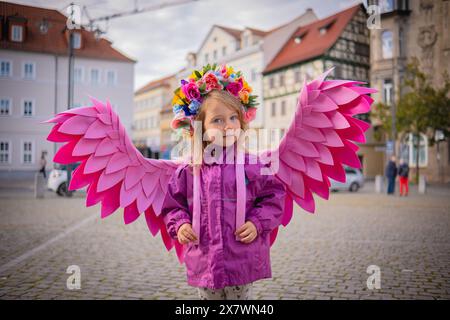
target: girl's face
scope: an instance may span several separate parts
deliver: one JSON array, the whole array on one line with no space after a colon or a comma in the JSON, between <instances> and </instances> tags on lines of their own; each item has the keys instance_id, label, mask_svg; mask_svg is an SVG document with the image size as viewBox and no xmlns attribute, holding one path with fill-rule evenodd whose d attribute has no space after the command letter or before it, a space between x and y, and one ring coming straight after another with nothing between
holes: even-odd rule
<instances>
[{"instance_id":1,"label":"girl's face","mask_svg":"<svg viewBox=\"0 0 450 320\"><path fill-rule=\"evenodd\" d=\"M223 141L224 146L229 146L233 144L237 139L235 134L235 130L242 128L239 120L238 113L230 107L226 106L217 99L211 98L205 111L205 115L204 126L205 131L211 130L209 136L213 143L214 139L215 132L222 135Z\"/></svg>"}]
</instances>

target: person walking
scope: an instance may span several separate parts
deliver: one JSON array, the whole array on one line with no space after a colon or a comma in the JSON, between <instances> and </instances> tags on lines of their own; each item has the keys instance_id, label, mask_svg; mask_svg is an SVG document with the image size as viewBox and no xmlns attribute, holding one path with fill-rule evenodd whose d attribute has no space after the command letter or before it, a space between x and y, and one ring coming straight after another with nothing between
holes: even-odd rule
<instances>
[{"instance_id":1,"label":"person walking","mask_svg":"<svg viewBox=\"0 0 450 320\"><path fill-rule=\"evenodd\" d=\"M40 164L40 168L39 172L42 173L43 173L44 178L46 178L46 164L47 166L46 154L47 153L43 152L41 154Z\"/></svg>"}]
</instances>

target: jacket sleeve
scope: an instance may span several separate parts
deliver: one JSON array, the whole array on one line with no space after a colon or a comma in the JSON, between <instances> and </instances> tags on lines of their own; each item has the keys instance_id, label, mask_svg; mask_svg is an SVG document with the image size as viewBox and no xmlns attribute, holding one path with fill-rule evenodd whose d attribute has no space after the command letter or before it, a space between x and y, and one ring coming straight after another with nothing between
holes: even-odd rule
<instances>
[{"instance_id":1,"label":"jacket sleeve","mask_svg":"<svg viewBox=\"0 0 450 320\"><path fill-rule=\"evenodd\" d=\"M173 239L177 239L177 234L179 227L185 223L192 223L187 202L187 194L186 173L185 166L181 166L173 174L170 180L162 207L161 214L170 237Z\"/></svg>"},{"instance_id":2,"label":"jacket sleeve","mask_svg":"<svg viewBox=\"0 0 450 320\"><path fill-rule=\"evenodd\" d=\"M281 224L282 216L284 212L285 194L286 196L285 186L273 175L260 175L260 182L254 207L246 214L247 221L250 221L254 223L257 229L259 235L263 235L269 233Z\"/></svg>"}]
</instances>

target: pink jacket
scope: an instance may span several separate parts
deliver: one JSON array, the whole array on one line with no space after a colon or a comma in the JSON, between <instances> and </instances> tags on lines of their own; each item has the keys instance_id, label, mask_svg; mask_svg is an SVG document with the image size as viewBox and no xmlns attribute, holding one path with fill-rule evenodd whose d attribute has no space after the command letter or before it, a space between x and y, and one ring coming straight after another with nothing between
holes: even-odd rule
<instances>
[{"instance_id":1,"label":"pink jacket","mask_svg":"<svg viewBox=\"0 0 450 320\"><path fill-rule=\"evenodd\" d=\"M236 202L236 188L235 165L223 163L203 164L200 177L201 190L200 241L198 245L191 243L186 244L185 259L188 284L192 286L216 289L234 285L241 285L265 278L271 278L270 251L269 233L280 224L283 212L286 191L284 185L272 175L261 175L260 170L263 165L259 160L257 164L249 164L247 153L245 157L246 195L246 221L250 220L254 223L258 231L258 237L248 244L237 241L235 236ZM192 224L193 200L193 181L192 168L186 164L179 167L171 178L161 212L169 234L173 239L177 239L177 231L180 226L187 222ZM222 159L231 148L226 149L222 154Z\"/></svg>"}]
</instances>

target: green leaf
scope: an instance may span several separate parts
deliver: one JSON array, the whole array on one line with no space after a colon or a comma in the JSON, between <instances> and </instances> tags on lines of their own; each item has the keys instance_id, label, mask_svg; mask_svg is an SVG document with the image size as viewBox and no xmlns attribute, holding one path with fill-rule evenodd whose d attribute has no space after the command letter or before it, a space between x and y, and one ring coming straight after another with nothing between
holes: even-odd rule
<instances>
[{"instance_id":1,"label":"green leaf","mask_svg":"<svg viewBox=\"0 0 450 320\"><path fill-rule=\"evenodd\" d=\"M194 71L195 75L199 78L195 80L197 80L202 78L202 75L199 73L201 72L199 72L196 70Z\"/></svg>"}]
</instances>

